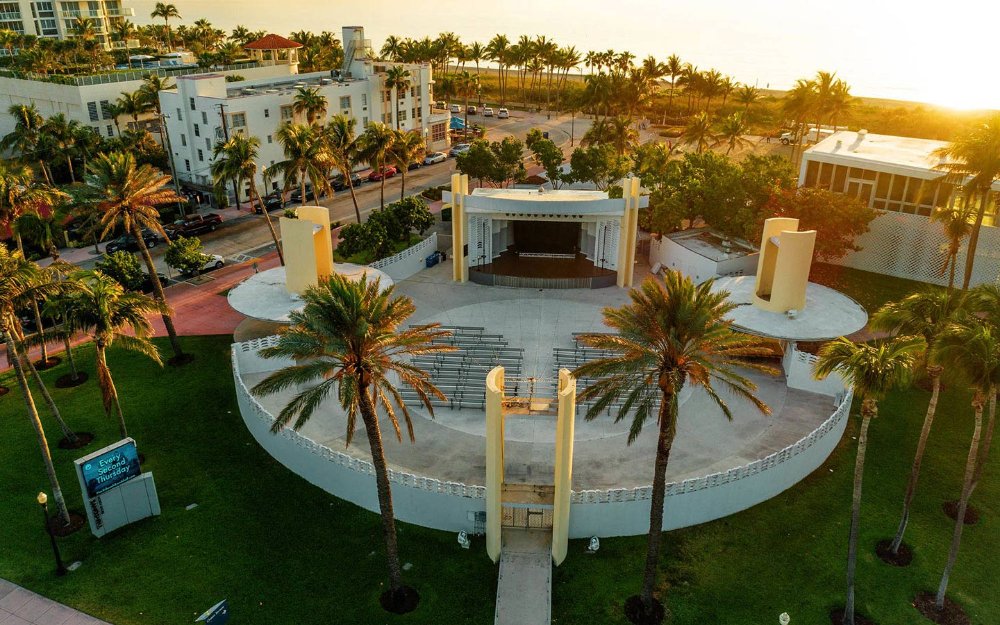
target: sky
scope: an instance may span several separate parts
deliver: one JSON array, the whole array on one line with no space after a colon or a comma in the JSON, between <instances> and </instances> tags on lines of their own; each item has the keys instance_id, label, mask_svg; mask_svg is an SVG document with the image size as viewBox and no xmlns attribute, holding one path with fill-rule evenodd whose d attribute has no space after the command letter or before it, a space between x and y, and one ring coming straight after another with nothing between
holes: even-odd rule
<instances>
[{"instance_id":1,"label":"sky","mask_svg":"<svg viewBox=\"0 0 1000 625\"><path fill-rule=\"evenodd\" d=\"M959 109L1000 109L1000 81L996 74L1000 55L995 26L1000 22L1000 3L995 0L953 0L949 2L918 0L664 0L509 0L502 2L477 2L466 0L283 0L173 0L186 24L203 17L227 32L237 25L284 34L297 30L332 31L339 36L342 25L361 25L377 49L389 34L419 38L454 31L465 42L486 41L499 32L514 40L521 35L544 35L562 45L574 45L579 50L629 50L640 59L651 54L661 60L674 53L701 69L714 68L746 84L781 89L791 86L797 78L810 77L818 70L834 71L851 85L853 95L927 102ZM136 10L135 24L146 24L156 0L124 0Z\"/></svg>"}]
</instances>

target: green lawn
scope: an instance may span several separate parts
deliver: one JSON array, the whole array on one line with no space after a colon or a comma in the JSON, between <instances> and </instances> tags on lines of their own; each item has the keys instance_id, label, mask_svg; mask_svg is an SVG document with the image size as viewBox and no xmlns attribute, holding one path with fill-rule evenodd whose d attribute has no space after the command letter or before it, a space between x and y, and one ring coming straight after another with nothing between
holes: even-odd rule
<instances>
[{"instance_id":1,"label":"green lawn","mask_svg":"<svg viewBox=\"0 0 1000 625\"><path fill-rule=\"evenodd\" d=\"M453 534L400 525L402 558L414 567L405 575L424 597L418 611L404 617L387 616L376 604L384 576L377 517L314 488L273 461L248 435L237 412L229 370L228 337L184 338L199 359L185 369L160 369L140 358L115 352L112 359L130 428L157 479L163 514L99 540L85 530L61 541L67 561L81 560L84 566L64 579L55 578L34 495L48 488L36 446L17 390L0 399L0 529L0 576L120 625L187 622L221 598L230 599L236 624L488 623L492 619L496 574L478 538L469 552L460 549ZM786 610L797 624L824 625L828 609L843 601L843 574L856 420L830 461L802 483L775 499L728 519L666 534L661 578L677 625L768 625ZM940 511L941 502L957 495L971 422L967 395L953 387L943 394L907 539L917 546L915 562L909 569L891 569L872 555L874 543L894 531L901 495L928 394L914 390L889 397L871 431L858 576L858 608L884 625L921 623L909 601L916 592L936 587L953 526ZM605 539L597 555L584 555L585 541L573 541L568 559L556 570L553 612L555 624L626 623L619 608L624 598L637 591L644 552L643 538ZM1000 624L1000 598L994 589L1000 575L997 477L994 469L974 496L984 520L968 530L950 591L980 625ZM115 440L115 424L103 416L94 383L75 389L54 391L67 419L79 429L98 432L100 447ZM70 460L84 453L56 450L55 459L72 508L82 508ZM43 375L50 381L65 372L65 364ZM43 416L53 442L58 436L52 420ZM94 352L83 346L79 358L88 364Z\"/></svg>"}]
</instances>

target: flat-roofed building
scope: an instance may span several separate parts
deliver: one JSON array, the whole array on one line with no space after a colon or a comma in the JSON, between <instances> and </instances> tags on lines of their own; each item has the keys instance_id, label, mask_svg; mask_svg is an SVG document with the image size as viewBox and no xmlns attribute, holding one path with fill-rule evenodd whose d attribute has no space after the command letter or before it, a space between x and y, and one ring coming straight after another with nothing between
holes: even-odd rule
<instances>
[{"instance_id":1,"label":"flat-roofed building","mask_svg":"<svg viewBox=\"0 0 1000 625\"><path fill-rule=\"evenodd\" d=\"M860 251L849 254L838 263L849 267L930 283L947 284L947 276L943 271L948 243L941 224L929 219L934 212L951 207L957 201L963 201L961 186L949 181L941 167L944 162L935 152L949 144L941 141L872 134L862 131L840 131L803 152L799 182L801 186L822 188L856 197L869 206L883 212L870 223L870 231L859 238ZM1000 181L996 181L987 197L976 197L971 200L976 210L985 201L986 208L971 281L972 285L996 282L1000 276L1000 230L996 227ZM967 245L963 245L957 264L959 277L965 264Z\"/></svg>"},{"instance_id":2,"label":"flat-roofed building","mask_svg":"<svg viewBox=\"0 0 1000 625\"><path fill-rule=\"evenodd\" d=\"M282 179L264 180L263 170L285 159L283 149L276 136L280 126L289 121L305 123L305 115L293 113L293 105L300 88L317 89L327 102L326 115L315 122L322 124L334 115L345 114L353 118L359 136L371 122L383 122L391 127L420 134L429 151L447 148L449 113L432 111L432 74L429 64L398 64L376 60L360 27L344 27L343 32L345 47L345 63L339 70L230 82L217 73L178 77L176 89L160 92L161 109L167 116L167 128L178 178L196 187L206 188L212 184L211 168L214 146L228 134L247 133L260 139L258 190L263 194L284 187ZM248 45L261 59L296 67L294 43L270 34L261 45ZM385 84L387 69L400 65L410 71L410 87L397 93ZM240 202L249 201L249 183L240 190Z\"/></svg>"},{"instance_id":3,"label":"flat-roofed building","mask_svg":"<svg viewBox=\"0 0 1000 625\"><path fill-rule=\"evenodd\" d=\"M123 21L135 15L134 8L124 6L124 0L7 0L0 2L0 29L10 30L18 34L63 39L73 38L76 34L74 29L78 19L86 19L90 21L94 36L97 40L111 47L111 35L114 28ZM6 50L0 50L0 54L6 54Z\"/></svg>"}]
</instances>

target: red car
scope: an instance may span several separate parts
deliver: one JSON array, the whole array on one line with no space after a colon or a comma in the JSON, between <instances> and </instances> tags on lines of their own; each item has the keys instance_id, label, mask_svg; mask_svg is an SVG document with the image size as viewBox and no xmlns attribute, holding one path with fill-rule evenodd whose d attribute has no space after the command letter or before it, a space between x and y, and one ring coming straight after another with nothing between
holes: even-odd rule
<instances>
[{"instance_id":1,"label":"red car","mask_svg":"<svg viewBox=\"0 0 1000 625\"><path fill-rule=\"evenodd\" d=\"M368 176L368 181L379 181L385 178L390 178L396 175L397 169L392 166L386 166L379 170L373 170Z\"/></svg>"}]
</instances>

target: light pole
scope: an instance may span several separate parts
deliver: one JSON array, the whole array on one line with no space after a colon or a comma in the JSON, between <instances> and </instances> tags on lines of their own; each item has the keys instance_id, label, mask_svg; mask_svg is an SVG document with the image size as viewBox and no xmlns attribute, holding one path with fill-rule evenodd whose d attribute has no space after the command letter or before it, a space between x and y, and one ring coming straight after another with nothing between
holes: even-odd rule
<instances>
[{"instance_id":1,"label":"light pole","mask_svg":"<svg viewBox=\"0 0 1000 625\"><path fill-rule=\"evenodd\" d=\"M165 147L168 154L170 166L172 171L172 176L176 192L179 198L181 193L179 181L169 136L169 131L167 130L165 120L170 116L160 112L159 117L161 135L165 140ZM183 202L178 199L178 207L182 217L186 216L186 209Z\"/></svg>"},{"instance_id":2,"label":"light pole","mask_svg":"<svg viewBox=\"0 0 1000 625\"><path fill-rule=\"evenodd\" d=\"M58 547L55 536L50 525L47 504L47 496L44 492L40 492L37 497L37 501L42 509L46 531L50 538L56 564L56 576L66 576L67 570L63 563Z\"/></svg>"}]
</instances>

